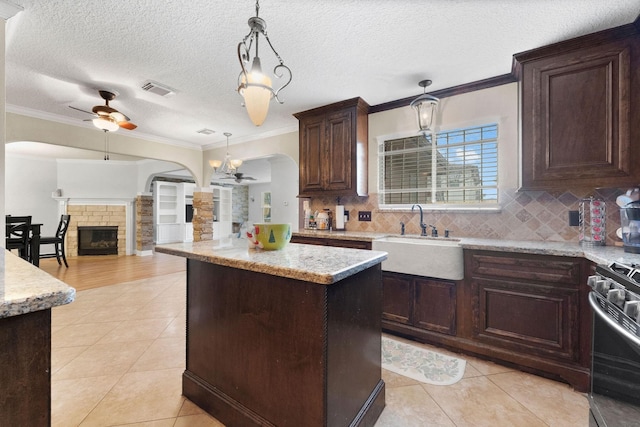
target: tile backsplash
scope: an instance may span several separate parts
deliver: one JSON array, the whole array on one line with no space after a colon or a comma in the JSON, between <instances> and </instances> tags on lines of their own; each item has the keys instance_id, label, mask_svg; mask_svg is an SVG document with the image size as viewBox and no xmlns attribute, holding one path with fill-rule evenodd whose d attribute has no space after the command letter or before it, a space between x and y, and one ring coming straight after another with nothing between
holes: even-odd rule
<instances>
[{"instance_id":1,"label":"tile backsplash","mask_svg":"<svg viewBox=\"0 0 640 427\"><path fill-rule=\"evenodd\" d=\"M442 236L447 228L453 237L496 238L496 239L570 242L578 243L579 227L569 225L569 210L578 210L581 199L591 196L603 199L606 204L606 245L613 245L622 243L616 236L616 231L620 226L620 213L615 199L626 191L621 189L575 189L555 192L537 191L518 191L514 188L500 191L499 198L501 210L497 212L483 212L465 213L434 211L428 211L428 205L424 205L424 223L436 226ZM345 211L349 211L349 220L346 224L346 230L391 233L400 233L400 222L405 222L406 234L420 234L419 213L408 211L380 211L377 194L371 194L367 197L340 197L340 204L345 205ZM328 208L335 210L336 197L315 197L310 202L312 211ZM358 211L372 211L372 222L358 221Z\"/></svg>"}]
</instances>

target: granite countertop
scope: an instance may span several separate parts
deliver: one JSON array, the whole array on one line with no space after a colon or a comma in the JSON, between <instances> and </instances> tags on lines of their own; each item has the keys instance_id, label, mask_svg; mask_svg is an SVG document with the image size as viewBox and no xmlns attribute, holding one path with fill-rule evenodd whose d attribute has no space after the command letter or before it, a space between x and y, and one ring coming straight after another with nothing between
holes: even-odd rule
<instances>
[{"instance_id":1,"label":"granite countertop","mask_svg":"<svg viewBox=\"0 0 640 427\"><path fill-rule=\"evenodd\" d=\"M47 309L72 302L75 298L75 289L62 282L8 251L2 250L0 254L0 269L3 270L0 280L0 318L10 317Z\"/></svg>"},{"instance_id":2,"label":"granite countertop","mask_svg":"<svg viewBox=\"0 0 640 427\"><path fill-rule=\"evenodd\" d=\"M308 237L327 238L342 240L363 241L370 242L377 239L391 235L388 233L365 232L353 231L336 231L318 230L302 229L296 232L292 232L292 236Z\"/></svg>"},{"instance_id":3,"label":"granite countertop","mask_svg":"<svg viewBox=\"0 0 640 427\"><path fill-rule=\"evenodd\" d=\"M248 241L244 239L232 239L232 246L220 247L216 240L188 243L179 243L155 246L155 251L215 264L246 270L326 285L334 283L368 268L380 263L387 258L386 252L334 247L322 247L300 244L290 243L281 250L269 251L248 248Z\"/></svg>"},{"instance_id":4,"label":"granite countertop","mask_svg":"<svg viewBox=\"0 0 640 427\"><path fill-rule=\"evenodd\" d=\"M582 257L598 264L608 265L615 261L625 264L640 264L640 254L625 253L623 247L615 246L583 247L577 242L516 241L512 240L455 237L450 240L459 241L463 249L489 250L503 252L523 253L573 257ZM292 233L294 236L338 239L362 241L370 241L389 236L400 236L399 234L374 232L340 231L302 230ZM426 239L432 239L432 237L423 237L415 235L408 235L405 237L416 237Z\"/></svg>"}]
</instances>

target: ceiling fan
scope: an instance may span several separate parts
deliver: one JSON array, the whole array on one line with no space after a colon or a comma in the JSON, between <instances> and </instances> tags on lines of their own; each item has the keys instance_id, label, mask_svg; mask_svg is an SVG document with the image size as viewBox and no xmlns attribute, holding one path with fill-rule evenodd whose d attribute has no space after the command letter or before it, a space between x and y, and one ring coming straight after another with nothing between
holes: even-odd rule
<instances>
[{"instance_id":1,"label":"ceiling fan","mask_svg":"<svg viewBox=\"0 0 640 427\"><path fill-rule=\"evenodd\" d=\"M133 130L138 126L128 121L130 120L127 116L115 109L109 106L109 101L112 101L117 95L117 93L105 90L98 90L99 94L105 101L105 105L100 105L94 106L91 112L71 106L68 106L75 110L90 114L94 116L93 123L96 127L102 130L114 132L121 127L128 130Z\"/></svg>"},{"instance_id":2,"label":"ceiling fan","mask_svg":"<svg viewBox=\"0 0 640 427\"><path fill-rule=\"evenodd\" d=\"M244 176L244 174L240 172L236 172L220 179L234 179L236 183L240 183L244 180L256 180L255 178L248 176Z\"/></svg>"}]
</instances>

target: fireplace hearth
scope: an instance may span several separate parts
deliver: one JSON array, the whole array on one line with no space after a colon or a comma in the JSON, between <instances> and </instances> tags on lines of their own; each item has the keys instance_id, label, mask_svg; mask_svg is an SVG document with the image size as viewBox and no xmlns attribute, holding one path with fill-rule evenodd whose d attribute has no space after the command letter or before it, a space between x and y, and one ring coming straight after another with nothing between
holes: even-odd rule
<instances>
[{"instance_id":1,"label":"fireplace hearth","mask_svg":"<svg viewBox=\"0 0 640 427\"><path fill-rule=\"evenodd\" d=\"M118 226L78 226L78 255L118 255Z\"/></svg>"}]
</instances>

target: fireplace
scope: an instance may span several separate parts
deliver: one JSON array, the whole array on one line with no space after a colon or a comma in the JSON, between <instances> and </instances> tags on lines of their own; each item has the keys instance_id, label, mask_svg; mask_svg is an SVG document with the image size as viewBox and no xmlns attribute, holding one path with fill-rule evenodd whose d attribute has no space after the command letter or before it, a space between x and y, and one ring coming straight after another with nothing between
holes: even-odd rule
<instances>
[{"instance_id":1,"label":"fireplace","mask_svg":"<svg viewBox=\"0 0 640 427\"><path fill-rule=\"evenodd\" d=\"M118 255L118 226L78 226L78 255Z\"/></svg>"}]
</instances>

